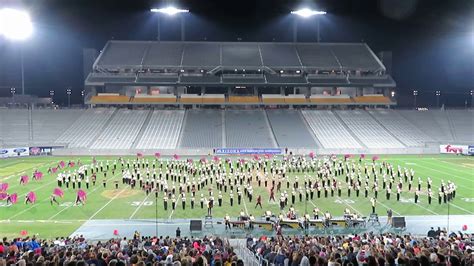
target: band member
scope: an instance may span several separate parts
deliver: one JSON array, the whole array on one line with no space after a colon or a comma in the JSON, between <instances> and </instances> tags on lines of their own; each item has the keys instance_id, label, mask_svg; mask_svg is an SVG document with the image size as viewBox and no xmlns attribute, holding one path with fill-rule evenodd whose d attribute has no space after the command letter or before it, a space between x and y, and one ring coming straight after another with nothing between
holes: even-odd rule
<instances>
[{"instance_id":1,"label":"band member","mask_svg":"<svg viewBox=\"0 0 474 266\"><path fill-rule=\"evenodd\" d=\"M397 189L397 201L400 201L401 190L399 186Z\"/></svg>"},{"instance_id":2,"label":"band member","mask_svg":"<svg viewBox=\"0 0 474 266\"><path fill-rule=\"evenodd\" d=\"M106 188L107 181L105 177L102 182L103 183L103 187Z\"/></svg>"},{"instance_id":3,"label":"band member","mask_svg":"<svg viewBox=\"0 0 474 266\"><path fill-rule=\"evenodd\" d=\"M372 213L376 213L376 200L375 198L371 198L370 201L371 201L372 209Z\"/></svg>"},{"instance_id":4,"label":"band member","mask_svg":"<svg viewBox=\"0 0 474 266\"><path fill-rule=\"evenodd\" d=\"M192 198L191 196L191 209L194 209L195 199L194 195Z\"/></svg>"},{"instance_id":5,"label":"band member","mask_svg":"<svg viewBox=\"0 0 474 266\"><path fill-rule=\"evenodd\" d=\"M230 203L231 208L233 205L234 200L232 191L230 191L229 197Z\"/></svg>"},{"instance_id":6,"label":"band member","mask_svg":"<svg viewBox=\"0 0 474 266\"><path fill-rule=\"evenodd\" d=\"M173 193L171 200L172 202L171 201L172 205L172 210L174 211L176 207L176 199Z\"/></svg>"},{"instance_id":7,"label":"band member","mask_svg":"<svg viewBox=\"0 0 474 266\"><path fill-rule=\"evenodd\" d=\"M262 198L260 194L257 198L257 201L255 207L256 209L258 205L259 206L260 206L262 210L263 206L262 208Z\"/></svg>"},{"instance_id":8,"label":"band member","mask_svg":"<svg viewBox=\"0 0 474 266\"><path fill-rule=\"evenodd\" d=\"M50 203L52 207L53 203L57 203L55 204L59 205L59 203L56 198L56 195L55 194L51 194L50 197Z\"/></svg>"},{"instance_id":9,"label":"band member","mask_svg":"<svg viewBox=\"0 0 474 266\"><path fill-rule=\"evenodd\" d=\"M222 205L222 202L223 198L222 193L223 192L219 191L218 200L219 207L223 206Z\"/></svg>"},{"instance_id":10,"label":"band member","mask_svg":"<svg viewBox=\"0 0 474 266\"><path fill-rule=\"evenodd\" d=\"M167 211L168 205L168 198L166 194L165 194L163 198L164 208L165 211Z\"/></svg>"},{"instance_id":11,"label":"band member","mask_svg":"<svg viewBox=\"0 0 474 266\"><path fill-rule=\"evenodd\" d=\"M313 209L313 218L315 219L319 219L319 215L320 211L319 208L317 208L317 207Z\"/></svg>"},{"instance_id":12,"label":"band member","mask_svg":"<svg viewBox=\"0 0 474 266\"><path fill-rule=\"evenodd\" d=\"M184 192L182 195L182 209L185 210L186 206L186 198Z\"/></svg>"},{"instance_id":13,"label":"band member","mask_svg":"<svg viewBox=\"0 0 474 266\"><path fill-rule=\"evenodd\" d=\"M227 213L224 218L225 228L225 230L231 229L230 218L230 217Z\"/></svg>"},{"instance_id":14,"label":"band member","mask_svg":"<svg viewBox=\"0 0 474 266\"><path fill-rule=\"evenodd\" d=\"M418 190L416 190L415 193L415 204L419 203L418 202L419 196L420 191Z\"/></svg>"},{"instance_id":15,"label":"band member","mask_svg":"<svg viewBox=\"0 0 474 266\"><path fill-rule=\"evenodd\" d=\"M428 202L430 206L431 204L432 200L432 196L433 194L430 188L428 191Z\"/></svg>"}]
</instances>

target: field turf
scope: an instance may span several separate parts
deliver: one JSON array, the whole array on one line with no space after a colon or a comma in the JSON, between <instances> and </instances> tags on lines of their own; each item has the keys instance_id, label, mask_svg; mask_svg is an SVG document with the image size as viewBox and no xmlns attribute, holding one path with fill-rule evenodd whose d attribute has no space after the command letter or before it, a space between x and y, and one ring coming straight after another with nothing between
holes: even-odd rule
<instances>
[{"instance_id":1,"label":"field turf","mask_svg":"<svg viewBox=\"0 0 474 266\"><path fill-rule=\"evenodd\" d=\"M0 160L0 183L9 183L8 193L18 193L18 203L7 207L5 201L0 201L0 237L6 236L11 237L19 236L21 230L27 230L29 235L36 234L43 237L68 236L85 221L95 219L155 219L155 194L147 195L137 188L133 190L121 183L117 191L113 186L112 179L121 179L121 174L119 170L114 177L110 171L107 188L102 188L101 175L98 175L96 187L90 186L86 206L73 206L76 192L70 188L65 190L64 198L60 199L60 205L50 205L49 196L57 185L56 175L47 174L47 168L56 166L59 161L79 160L83 163L91 163L92 157L32 157ZM403 191L401 202L396 202L394 192L390 201L385 200L384 191L380 188L377 212L384 216L388 207L392 208L395 215L446 215L448 211L447 205L437 203L437 190L441 180L451 180L457 187L456 197L450 205L450 214L474 214L474 158L454 155L411 155L407 156L395 155L386 155L379 158L395 165L415 169L414 187L418 176L422 178L426 187L426 177L433 179L434 194L433 203L428 205L426 195L422 195L419 204L413 203L414 193ZM340 216L345 207L367 216L371 211L370 197L365 199L362 189L360 197L347 197L346 189L343 189L342 197L319 198L315 197L312 201L305 202L304 197L301 203L298 198L294 208L300 216L308 209L309 214L316 205L323 211L330 210L333 216ZM227 213L232 217L237 217L241 209L258 217L267 209L279 214L279 203L268 203L269 189L254 185L254 202L249 202L244 196L242 205L237 205L236 193L234 191L234 206L230 207L228 195L224 195L222 207L216 206L213 211L213 217L223 217ZM181 210L181 199L177 199L177 210L163 211L162 193L158 199L158 218L163 219L192 218L203 218L207 209L200 209L199 196L201 192L197 192L195 209L191 210L188 198L186 210ZM41 181L32 180L26 185L19 185L19 177L23 174L31 175L36 168L46 174ZM30 191L37 193L38 201L33 205L24 205L24 195ZM263 196L263 210L255 208L255 200L258 195ZM96 157L98 161L115 159L115 157ZM277 202L280 194L276 193ZM296 174L290 174L291 179Z\"/></svg>"}]
</instances>

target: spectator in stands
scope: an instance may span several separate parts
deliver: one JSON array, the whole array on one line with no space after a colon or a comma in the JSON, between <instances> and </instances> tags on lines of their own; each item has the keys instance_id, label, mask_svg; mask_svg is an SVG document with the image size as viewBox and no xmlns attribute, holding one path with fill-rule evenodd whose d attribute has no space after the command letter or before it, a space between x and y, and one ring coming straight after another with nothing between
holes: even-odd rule
<instances>
[{"instance_id":1,"label":"spectator in stands","mask_svg":"<svg viewBox=\"0 0 474 266\"><path fill-rule=\"evenodd\" d=\"M201 239L190 238L150 237L135 238L130 240L126 238L120 239L111 239L105 242L89 243L82 235L72 238L49 240L38 240L34 238L14 239L10 241L5 237L0 243L0 266L14 264L23 266L32 265L38 266L45 265L69 265L79 266L94 265L98 266L155 265L244 265L238 259L232 249L227 242L217 237L205 237Z\"/></svg>"}]
</instances>

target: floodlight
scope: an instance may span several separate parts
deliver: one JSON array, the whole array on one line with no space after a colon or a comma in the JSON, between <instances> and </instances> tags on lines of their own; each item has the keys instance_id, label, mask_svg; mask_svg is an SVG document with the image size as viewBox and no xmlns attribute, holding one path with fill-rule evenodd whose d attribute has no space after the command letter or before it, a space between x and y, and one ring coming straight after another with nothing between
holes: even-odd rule
<instances>
[{"instance_id":1,"label":"floodlight","mask_svg":"<svg viewBox=\"0 0 474 266\"><path fill-rule=\"evenodd\" d=\"M314 15L323 15L327 13L324 11L313 10L308 8L302 8L304 9L295 10L297 11L292 11L291 14L293 14L306 18L310 17Z\"/></svg>"},{"instance_id":2,"label":"floodlight","mask_svg":"<svg viewBox=\"0 0 474 266\"><path fill-rule=\"evenodd\" d=\"M391 91L391 97L394 97L395 95L395 91Z\"/></svg>"},{"instance_id":3,"label":"floodlight","mask_svg":"<svg viewBox=\"0 0 474 266\"><path fill-rule=\"evenodd\" d=\"M179 9L175 7L171 6L169 6L169 7L157 9L158 8L154 8L149 11L153 12L166 14L172 16L179 13L187 13L190 11L186 9Z\"/></svg>"},{"instance_id":4,"label":"floodlight","mask_svg":"<svg viewBox=\"0 0 474 266\"><path fill-rule=\"evenodd\" d=\"M30 17L28 13L24 11L9 8L5 8L0 10L0 35L4 35L7 38L13 40L24 40L31 36L33 29L32 23Z\"/></svg>"}]
</instances>

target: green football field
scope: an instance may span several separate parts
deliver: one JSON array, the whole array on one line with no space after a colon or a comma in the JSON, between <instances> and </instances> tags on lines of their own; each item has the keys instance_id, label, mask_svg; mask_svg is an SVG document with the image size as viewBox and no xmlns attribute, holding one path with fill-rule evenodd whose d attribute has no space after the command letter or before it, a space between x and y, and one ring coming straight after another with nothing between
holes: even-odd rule
<instances>
[{"instance_id":1,"label":"green football field","mask_svg":"<svg viewBox=\"0 0 474 266\"><path fill-rule=\"evenodd\" d=\"M8 207L5 201L0 201L0 236L14 237L20 235L20 231L26 230L29 235L38 234L43 237L68 236L86 220L107 219L154 219L157 208L159 219L204 218L207 209L200 209L199 196L201 192L197 192L195 209L191 209L188 199L185 211L181 207L179 198L176 210L164 211L162 195L157 199L158 209L155 205L155 198L153 192L148 196L138 188L132 189L120 183L119 189L114 188L112 179L121 180L121 174L119 170L114 177L110 171L107 188L102 187L102 175L98 174L97 185L89 187L86 206L77 206L73 204L77 192L71 188L65 190L64 198L60 199L60 205L50 205L49 198L53 190L57 186L56 175L47 174L47 168L56 166L60 161L79 160L84 164L91 163L92 157L32 157L26 158L0 160L0 183L9 183L8 193L18 193L18 203ZM432 205L428 204L426 195L422 195L418 204L414 204L414 193L404 190L401 200L397 202L394 192L389 202L385 198L385 194L380 185L377 209L378 215L386 215L386 211L389 207L394 211L394 215L446 215L448 211L447 205L437 203L437 190L442 180L455 182L457 188L456 197L449 207L450 214L458 214L469 215L474 214L474 158L470 157L449 155L411 155L407 156L395 155L380 156L379 162L385 161L415 170L414 188L416 185L418 177L422 178L426 187L426 177L432 177L434 196ZM297 196L295 207L298 214L303 215L306 209L310 214L315 205L323 211L328 210L335 216L341 216L344 209L348 208L365 216L371 212L370 195L365 199L363 190L357 198L354 193L347 198L347 189L343 188L341 196L315 198L306 202L304 199L300 202ZM234 206L230 207L228 195L224 195L222 207L216 206L213 211L213 217L224 217L226 213L235 218L242 210L257 217L261 216L266 209L276 214L280 212L278 203L268 203L269 188L254 185L254 201L250 202L244 197L241 205L236 205L237 199L234 191ZM19 185L19 179L22 174L31 175L36 168L46 174L41 181L32 180L26 185ZM24 197L30 191L35 191L38 199L34 205L24 205ZM258 195L263 196L263 209L255 209L255 200ZM96 157L97 161L113 160L117 157ZM294 178L295 174L291 173L289 178ZM337 177L344 182L344 176ZM277 202L280 194L276 193ZM366 158L367 163L372 162ZM216 192L215 182L213 186Z\"/></svg>"}]
</instances>

